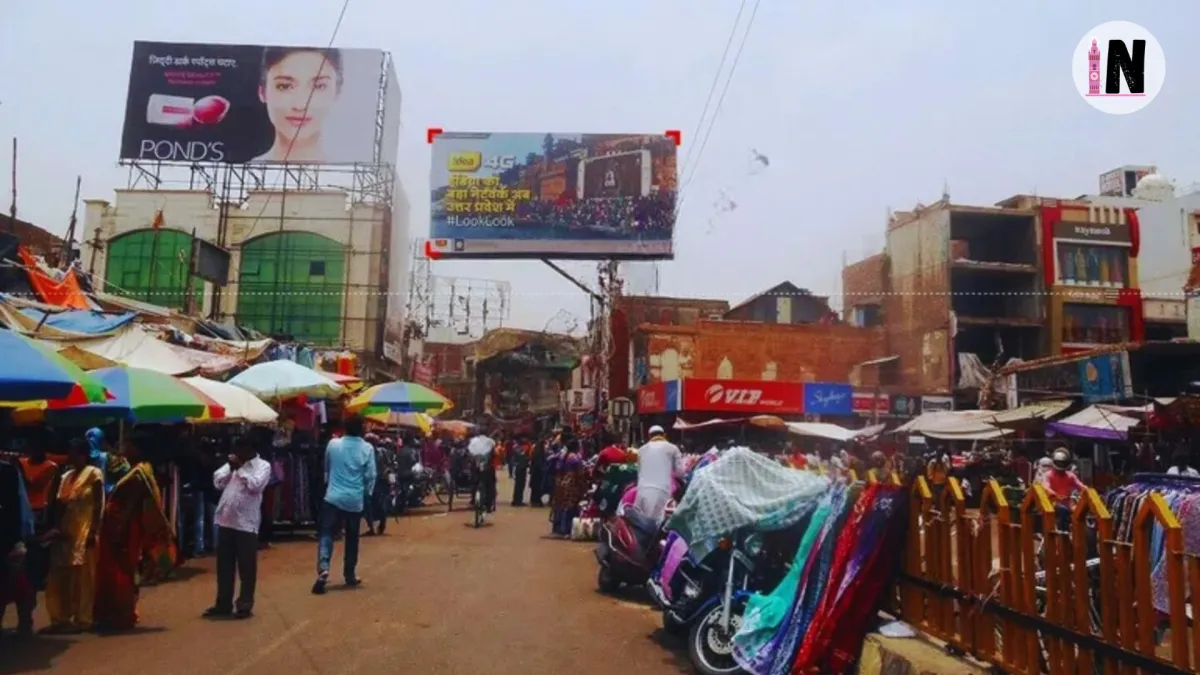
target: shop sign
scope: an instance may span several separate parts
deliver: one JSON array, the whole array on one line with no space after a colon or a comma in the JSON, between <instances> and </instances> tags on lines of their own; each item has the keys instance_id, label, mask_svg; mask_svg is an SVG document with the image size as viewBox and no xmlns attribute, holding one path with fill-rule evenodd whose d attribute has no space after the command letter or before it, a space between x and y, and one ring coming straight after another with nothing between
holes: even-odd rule
<instances>
[{"instance_id":1,"label":"shop sign","mask_svg":"<svg viewBox=\"0 0 1200 675\"><path fill-rule=\"evenodd\" d=\"M1115 402L1133 396L1129 368L1129 361L1127 351L1114 354L1106 354L1091 357L1076 364L1080 372L1081 392L1086 403Z\"/></svg>"},{"instance_id":2,"label":"shop sign","mask_svg":"<svg viewBox=\"0 0 1200 675\"><path fill-rule=\"evenodd\" d=\"M572 389L565 392L568 399L568 408L573 412L587 411L595 409L595 388L586 388L584 389Z\"/></svg>"},{"instance_id":3,"label":"shop sign","mask_svg":"<svg viewBox=\"0 0 1200 675\"><path fill-rule=\"evenodd\" d=\"M852 409L855 414L867 416L878 415L887 415L891 412L889 396L887 394L867 392L854 392L852 399Z\"/></svg>"},{"instance_id":4,"label":"shop sign","mask_svg":"<svg viewBox=\"0 0 1200 675\"><path fill-rule=\"evenodd\" d=\"M802 383L770 381L713 380L707 379L684 379L683 384L683 409L695 411L793 414L803 413L804 397L804 387Z\"/></svg>"},{"instance_id":5,"label":"shop sign","mask_svg":"<svg viewBox=\"0 0 1200 675\"><path fill-rule=\"evenodd\" d=\"M921 413L952 411L954 408L954 399L949 396L922 396L920 400Z\"/></svg>"},{"instance_id":6,"label":"shop sign","mask_svg":"<svg viewBox=\"0 0 1200 675\"><path fill-rule=\"evenodd\" d=\"M805 414L828 415L853 415L853 392L850 384L835 383L809 382L803 384L804 400L804 410Z\"/></svg>"},{"instance_id":7,"label":"shop sign","mask_svg":"<svg viewBox=\"0 0 1200 675\"><path fill-rule=\"evenodd\" d=\"M915 417L918 413L920 409L920 397L900 395L891 396L890 404L891 414L895 416L904 417Z\"/></svg>"},{"instance_id":8,"label":"shop sign","mask_svg":"<svg viewBox=\"0 0 1200 675\"><path fill-rule=\"evenodd\" d=\"M1131 243L1131 231L1129 223L1113 223L1099 224L1064 221L1060 220L1054 224L1053 235L1055 239L1064 239L1094 242L1119 243Z\"/></svg>"},{"instance_id":9,"label":"shop sign","mask_svg":"<svg viewBox=\"0 0 1200 675\"><path fill-rule=\"evenodd\" d=\"M679 381L658 382L642 386L637 390L637 413L642 414L652 414L666 412L674 412L679 410Z\"/></svg>"}]
</instances>

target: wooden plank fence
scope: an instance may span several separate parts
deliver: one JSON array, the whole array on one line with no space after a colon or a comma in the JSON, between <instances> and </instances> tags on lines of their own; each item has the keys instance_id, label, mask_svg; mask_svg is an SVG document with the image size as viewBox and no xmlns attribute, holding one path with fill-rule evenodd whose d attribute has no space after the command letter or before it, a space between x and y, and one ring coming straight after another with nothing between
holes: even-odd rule
<instances>
[{"instance_id":1,"label":"wooden plank fence","mask_svg":"<svg viewBox=\"0 0 1200 675\"><path fill-rule=\"evenodd\" d=\"M1004 489L993 480L984 485L979 510L968 509L961 486L955 478L936 491L920 476L911 485L912 499L907 543L893 609L912 626L945 641L954 649L996 666L999 671L1023 675L1125 675L1194 673L1200 664L1200 622L1191 621L1200 598L1188 598L1188 587L1200 590L1200 560L1184 552L1181 524L1160 495L1151 494L1137 506L1131 544L1113 541L1113 519L1096 491L1088 489L1071 513L1069 531L1059 531L1053 501L1040 485L1028 489L1019 503L1011 503ZM1152 541L1155 524L1161 528L1169 611L1161 613L1154 608ZM1089 562L1089 542L1093 542L1099 557Z\"/></svg>"}]
</instances>

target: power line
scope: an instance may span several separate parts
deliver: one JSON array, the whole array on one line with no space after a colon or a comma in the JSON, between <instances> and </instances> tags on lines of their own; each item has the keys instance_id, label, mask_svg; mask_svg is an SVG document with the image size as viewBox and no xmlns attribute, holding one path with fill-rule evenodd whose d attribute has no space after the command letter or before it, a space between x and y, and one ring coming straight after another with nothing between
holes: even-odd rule
<instances>
[{"instance_id":1,"label":"power line","mask_svg":"<svg viewBox=\"0 0 1200 675\"><path fill-rule=\"evenodd\" d=\"M720 96L715 107L706 132L698 150L692 169L685 183L681 186L676 209L676 213L680 213L686 194L686 190L690 186L709 140L716 121L735 73L759 8L761 0L755 0L745 31L742 36Z\"/></svg>"},{"instance_id":2,"label":"power line","mask_svg":"<svg viewBox=\"0 0 1200 675\"><path fill-rule=\"evenodd\" d=\"M748 0L742 0L732 26L719 63L713 78L703 109L691 138L698 138L715 95L727 59L737 31L738 26ZM688 149L683 162L679 169L679 176L684 175L696 146L689 142Z\"/></svg>"},{"instance_id":3,"label":"power line","mask_svg":"<svg viewBox=\"0 0 1200 675\"><path fill-rule=\"evenodd\" d=\"M321 65L318 71L318 75L322 72L328 63L328 52L332 49L351 0L343 0L342 5L326 48L323 54ZM297 126L289 142L282 161L284 171L281 181L286 190L287 168L287 160L300 133L302 126ZM268 198L256 216L248 232L243 236L242 241L249 240L270 203ZM304 116L307 117L308 110L316 91L315 87L311 89L304 108Z\"/></svg>"}]
</instances>

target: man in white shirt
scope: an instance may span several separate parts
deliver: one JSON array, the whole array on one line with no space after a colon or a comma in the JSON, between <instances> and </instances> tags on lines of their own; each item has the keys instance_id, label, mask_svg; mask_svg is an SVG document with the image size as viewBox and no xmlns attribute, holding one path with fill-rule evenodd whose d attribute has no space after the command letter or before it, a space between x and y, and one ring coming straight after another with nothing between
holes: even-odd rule
<instances>
[{"instance_id":1,"label":"man in white shirt","mask_svg":"<svg viewBox=\"0 0 1200 675\"><path fill-rule=\"evenodd\" d=\"M654 425L649 430L650 440L638 450L638 476L636 492L635 508L644 515L661 524L665 516L666 507L672 496L672 492L675 481L683 476L684 470L682 455L678 447L668 441L662 426Z\"/></svg>"},{"instance_id":2,"label":"man in white shirt","mask_svg":"<svg viewBox=\"0 0 1200 675\"><path fill-rule=\"evenodd\" d=\"M240 619L250 618L253 608L256 582L258 541L258 533L261 523L263 493L271 477L271 465L260 457L247 439L239 439L227 462L214 473L213 484L222 493L215 512L214 523L217 528L217 592L215 604L204 612L204 616L212 618L230 616ZM235 570L239 580L240 590L235 604L233 597Z\"/></svg>"}]
</instances>

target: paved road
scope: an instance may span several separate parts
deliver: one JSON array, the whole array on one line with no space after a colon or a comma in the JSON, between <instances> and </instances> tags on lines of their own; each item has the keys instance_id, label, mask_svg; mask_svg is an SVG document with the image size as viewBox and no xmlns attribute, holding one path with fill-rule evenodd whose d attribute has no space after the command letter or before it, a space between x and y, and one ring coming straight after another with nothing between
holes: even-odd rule
<instances>
[{"instance_id":1,"label":"paved road","mask_svg":"<svg viewBox=\"0 0 1200 675\"><path fill-rule=\"evenodd\" d=\"M338 675L404 672L434 675L562 673L659 675L689 672L685 656L658 632L658 615L646 608L635 594L621 601L595 593L595 567L590 545L548 539L547 510L502 506L493 525L476 530L467 525L471 514L461 510L447 516L432 508L391 523L387 536L364 539L360 571L365 586L351 590L333 584L325 596L310 595L316 544L306 539L281 543L261 555L256 617L248 621L207 621L198 616L213 601L212 559L201 560L181 570L186 578L144 591L140 609L143 624L133 633L115 636L39 637L20 645L8 634L0 644L0 675L21 672L85 675ZM340 553L335 553L335 571L339 571Z\"/></svg>"}]
</instances>

